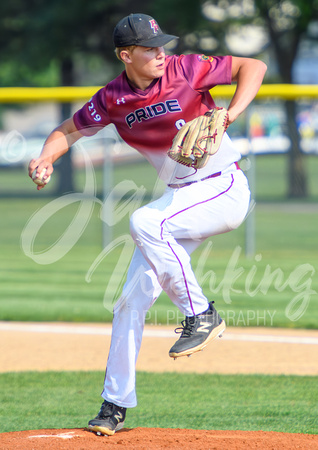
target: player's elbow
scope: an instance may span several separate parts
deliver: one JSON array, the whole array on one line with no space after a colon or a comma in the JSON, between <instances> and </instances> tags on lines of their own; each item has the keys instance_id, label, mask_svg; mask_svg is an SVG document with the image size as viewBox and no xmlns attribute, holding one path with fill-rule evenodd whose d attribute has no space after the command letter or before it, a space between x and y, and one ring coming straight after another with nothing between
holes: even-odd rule
<instances>
[{"instance_id":1,"label":"player's elbow","mask_svg":"<svg viewBox=\"0 0 318 450\"><path fill-rule=\"evenodd\" d=\"M246 70L249 71L253 72L258 76L263 79L267 70L267 66L263 61L255 59L249 59L247 63L247 65Z\"/></svg>"},{"instance_id":2,"label":"player's elbow","mask_svg":"<svg viewBox=\"0 0 318 450\"><path fill-rule=\"evenodd\" d=\"M250 77L251 83L253 79L254 80L255 85L260 85L263 81L265 74L267 70L267 66L263 61L259 60L253 59L251 64L246 73L250 72Z\"/></svg>"},{"instance_id":3,"label":"player's elbow","mask_svg":"<svg viewBox=\"0 0 318 450\"><path fill-rule=\"evenodd\" d=\"M267 66L263 61L259 60L257 60L258 62L258 69L263 76L264 77L267 70Z\"/></svg>"},{"instance_id":4,"label":"player's elbow","mask_svg":"<svg viewBox=\"0 0 318 450\"><path fill-rule=\"evenodd\" d=\"M265 76L267 70L267 66L263 61L257 60L258 62L258 75L259 83L262 83Z\"/></svg>"},{"instance_id":5,"label":"player's elbow","mask_svg":"<svg viewBox=\"0 0 318 450\"><path fill-rule=\"evenodd\" d=\"M267 65L262 61L254 58L232 57L232 81L238 82L240 79L245 78L259 78L262 80L264 77L267 69Z\"/></svg>"}]
</instances>

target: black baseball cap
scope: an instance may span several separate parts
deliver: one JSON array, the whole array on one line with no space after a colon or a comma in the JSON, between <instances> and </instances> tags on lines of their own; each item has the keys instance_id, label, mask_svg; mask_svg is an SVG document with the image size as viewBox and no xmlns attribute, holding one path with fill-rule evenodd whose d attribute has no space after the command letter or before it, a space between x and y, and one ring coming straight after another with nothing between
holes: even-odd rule
<instances>
[{"instance_id":1,"label":"black baseball cap","mask_svg":"<svg viewBox=\"0 0 318 450\"><path fill-rule=\"evenodd\" d=\"M156 21L153 17L143 14L131 14L119 21L114 30L113 35L113 39L115 47L123 47L133 45L148 47L160 47L165 45L174 39L178 39L178 37L173 35L164 34Z\"/></svg>"}]
</instances>

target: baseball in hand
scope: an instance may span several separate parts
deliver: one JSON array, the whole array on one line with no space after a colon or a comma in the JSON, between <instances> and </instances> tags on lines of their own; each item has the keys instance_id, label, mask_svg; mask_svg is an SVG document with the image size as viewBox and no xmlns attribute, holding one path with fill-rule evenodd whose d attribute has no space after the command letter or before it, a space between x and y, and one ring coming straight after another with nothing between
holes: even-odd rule
<instances>
[{"instance_id":1,"label":"baseball in hand","mask_svg":"<svg viewBox=\"0 0 318 450\"><path fill-rule=\"evenodd\" d=\"M43 178L46 172L46 169L43 169L40 175L41 176L36 177L37 169L35 169L32 174L32 179L34 183L40 186L44 186L45 185L50 181L51 177L50 175L47 179L43 180Z\"/></svg>"}]
</instances>

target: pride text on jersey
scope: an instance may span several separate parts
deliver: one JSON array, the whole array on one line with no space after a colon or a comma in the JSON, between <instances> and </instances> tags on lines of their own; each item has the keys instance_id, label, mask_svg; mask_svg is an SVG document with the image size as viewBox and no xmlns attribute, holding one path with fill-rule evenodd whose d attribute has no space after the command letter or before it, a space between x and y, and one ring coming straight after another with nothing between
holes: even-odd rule
<instances>
[{"instance_id":1,"label":"pride text on jersey","mask_svg":"<svg viewBox=\"0 0 318 450\"><path fill-rule=\"evenodd\" d=\"M167 100L167 101L154 104L138 109L133 112L129 113L125 118L126 123L131 130L134 123L136 122L140 123L145 120L151 119L165 114L178 112L182 111L182 110L177 99Z\"/></svg>"}]
</instances>

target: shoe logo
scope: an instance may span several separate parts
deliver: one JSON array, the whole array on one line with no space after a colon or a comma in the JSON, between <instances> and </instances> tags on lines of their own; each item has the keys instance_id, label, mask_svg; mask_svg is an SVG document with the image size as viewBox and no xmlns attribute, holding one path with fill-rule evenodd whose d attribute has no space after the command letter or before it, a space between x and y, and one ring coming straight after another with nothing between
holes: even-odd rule
<instances>
[{"instance_id":1,"label":"shoe logo","mask_svg":"<svg viewBox=\"0 0 318 450\"><path fill-rule=\"evenodd\" d=\"M114 418L119 422L123 419L123 415L119 410L115 415L114 413Z\"/></svg>"},{"instance_id":2,"label":"shoe logo","mask_svg":"<svg viewBox=\"0 0 318 450\"><path fill-rule=\"evenodd\" d=\"M197 332L200 332L209 333L210 330L209 329L211 325L209 322L200 322L200 326L197 328Z\"/></svg>"}]
</instances>

